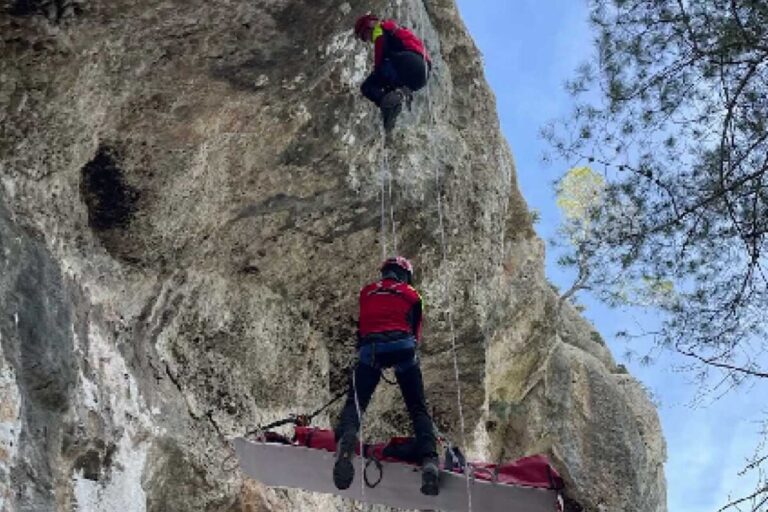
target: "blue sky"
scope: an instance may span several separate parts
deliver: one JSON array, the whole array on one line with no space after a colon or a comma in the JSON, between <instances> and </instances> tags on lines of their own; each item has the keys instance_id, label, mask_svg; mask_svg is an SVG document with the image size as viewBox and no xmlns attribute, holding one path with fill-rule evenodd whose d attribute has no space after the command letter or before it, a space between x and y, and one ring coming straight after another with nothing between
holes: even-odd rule
<instances>
[{"instance_id":1,"label":"blue sky","mask_svg":"<svg viewBox=\"0 0 768 512\"><path fill-rule=\"evenodd\" d=\"M502 127L516 160L519 183L530 207L540 212L539 234L546 240L554 238L560 217L556 207L552 183L569 167L568 162L543 163L542 158L546 145L539 135L540 128L554 118L567 115L571 103L563 86L578 64L590 58L592 47L586 2L582 0L457 0L462 16L484 57L486 77L495 93ZM667 477L669 512L717 511L732 496L748 494L754 483L737 475L759 440L759 421L766 409L764 397L768 387L744 388L715 401L708 397L700 405L696 399L699 389L691 375L679 369L684 362L670 354L662 354L654 365L643 366L622 357L629 347L642 354L650 350L648 346L629 346L613 338L613 333L641 321L637 312L610 310L586 297L580 297L580 302L587 306L586 315L604 336L619 361L627 364L633 374L645 384L659 404L659 412L668 446ZM549 247L547 265L548 277L563 290L573 282L571 273L558 268Z\"/></svg>"}]
</instances>

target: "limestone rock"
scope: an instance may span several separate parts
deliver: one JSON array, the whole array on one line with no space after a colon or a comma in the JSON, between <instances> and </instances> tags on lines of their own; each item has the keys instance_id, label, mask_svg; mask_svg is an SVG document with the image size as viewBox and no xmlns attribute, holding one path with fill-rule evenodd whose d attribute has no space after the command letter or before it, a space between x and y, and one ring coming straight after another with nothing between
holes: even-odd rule
<instances>
[{"instance_id":1,"label":"limestone rock","mask_svg":"<svg viewBox=\"0 0 768 512\"><path fill-rule=\"evenodd\" d=\"M562 307L543 274L543 245L533 231L531 217L517 187L513 159L499 131L494 99L483 77L480 58L451 1L372 3L369 8L394 15L425 37L435 64L428 89L417 94L413 110L402 114L392 150L385 161L376 111L356 91L368 68L370 50L354 40L350 28L359 7L337 0L59 2L6 0L0 5L0 508L13 511L336 510L337 500L305 493L269 490L233 472L228 440L269 419L315 409L346 384L345 368L353 359L357 289L374 276L382 255L397 251L413 259L428 311L422 358L429 399L439 428L460 439L452 347L455 342L470 455L509 458L543 450L551 455L568 480L570 496L588 510L665 511L664 444L653 407L635 380L619 371L598 335L568 305ZM393 388L381 388L368 415L366 436L403 433L405 412ZM328 425L338 408L317 420Z\"/></svg>"}]
</instances>

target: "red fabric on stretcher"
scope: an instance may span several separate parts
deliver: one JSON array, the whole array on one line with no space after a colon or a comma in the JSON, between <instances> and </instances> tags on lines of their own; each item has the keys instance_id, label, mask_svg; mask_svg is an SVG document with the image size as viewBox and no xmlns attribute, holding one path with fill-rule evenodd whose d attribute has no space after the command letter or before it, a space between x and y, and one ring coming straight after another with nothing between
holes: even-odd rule
<instances>
[{"instance_id":1,"label":"red fabric on stretcher","mask_svg":"<svg viewBox=\"0 0 768 512\"><path fill-rule=\"evenodd\" d=\"M550 489L562 489L564 485L562 478L550 464L548 458L543 455L535 455L520 459L511 463L499 465L481 462L471 462L474 478L479 480L494 481L505 484ZM295 430L294 444L335 453L336 447L334 432L330 430L297 426ZM408 463L398 459L383 456L383 450L389 443L378 443L371 445L365 445L367 454L383 461ZM408 438L397 437L392 439L390 443L397 444L407 442ZM359 443L354 451L359 455Z\"/></svg>"},{"instance_id":2,"label":"red fabric on stretcher","mask_svg":"<svg viewBox=\"0 0 768 512\"><path fill-rule=\"evenodd\" d=\"M562 478L550 464L548 458L543 455L533 455L510 463L499 465L489 463L477 462L472 463L474 477L479 480L496 481L502 483L523 486L553 489L562 489L564 485Z\"/></svg>"},{"instance_id":3,"label":"red fabric on stretcher","mask_svg":"<svg viewBox=\"0 0 768 512\"><path fill-rule=\"evenodd\" d=\"M323 450L336 453L336 445L334 432L330 430L299 426L295 428L294 443L300 446L305 446L310 448ZM407 442L410 438L402 437L393 437L389 443L364 444L367 456L375 458L381 461L408 463L399 459L391 457L387 457L383 455L384 448L389 444L399 444ZM360 451L360 445L356 444L355 449L355 453L359 455Z\"/></svg>"},{"instance_id":4,"label":"red fabric on stretcher","mask_svg":"<svg viewBox=\"0 0 768 512\"><path fill-rule=\"evenodd\" d=\"M294 440L297 445L334 452L336 451L335 433L331 430L308 427L297 426L295 429L295 435Z\"/></svg>"}]
</instances>

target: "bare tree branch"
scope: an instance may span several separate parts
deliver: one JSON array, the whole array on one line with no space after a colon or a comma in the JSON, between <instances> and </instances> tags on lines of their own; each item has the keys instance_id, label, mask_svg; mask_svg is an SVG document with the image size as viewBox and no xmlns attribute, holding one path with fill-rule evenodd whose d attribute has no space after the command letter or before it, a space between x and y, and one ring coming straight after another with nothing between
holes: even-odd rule
<instances>
[{"instance_id":1,"label":"bare tree branch","mask_svg":"<svg viewBox=\"0 0 768 512\"><path fill-rule=\"evenodd\" d=\"M768 493L768 486L763 486L750 495L744 497L733 501L720 508L717 512L722 512L730 508L734 508L740 504L753 499L761 495L761 494ZM759 510L759 506L765 503L765 498L762 502L752 509L755 512Z\"/></svg>"},{"instance_id":2,"label":"bare tree branch","mask_svg":"<svg viewBox=\"0 0 768 512\"><path fill-rule=\"evenodd\" d=\"M729 364L717 361L716 358L708 358L696 353L692 351L686 350L678 346L676 350L682 355L698 360L706 365L728 370L733 372L740 373L754 377L764 378L768 378L768 372L758 371Z\"/></svg>"}]
</instances>

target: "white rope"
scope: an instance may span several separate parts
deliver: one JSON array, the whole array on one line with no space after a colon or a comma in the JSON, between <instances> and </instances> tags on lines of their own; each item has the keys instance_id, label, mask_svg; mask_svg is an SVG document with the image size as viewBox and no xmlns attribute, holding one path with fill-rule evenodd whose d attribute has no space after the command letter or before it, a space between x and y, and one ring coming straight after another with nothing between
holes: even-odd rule
<instances>
[{"instance_id":1,"label":"white rope","mask_svg":"<svg viewBox=\"0 0 768 512\"><path fill-rule=\"evenodd\" d=\"M361 488L361 494L363 501L365 500L364 455L364 426L363 415L362 415L358 397L356 381L356 367L354 367L352 375L352 380L356 411L358 418L359 426L358 433L360 456L360 471L359 475ZM359 361L356 366L361 363ZM354 457L354 452L352 456Z\"/></svg>"},{"instance_id":2,"label":"white rope","mask_svg":"<svg viewBox=\"0 0 768 512\"><path fill-rule=\"evenodd\" d=\"M381 151L382 156L380 166L380 195L381 199L380 210L380 223L382 254L382 261L386 260L389 256L397 255L398 248L393 189L393 177L389 161L389 150L386 141L386 134L384 133ZM389 204L389 213L387 214L387 196ZM390 241L393 253L389 254Z\"/></svg>"},{"instance_id":3,"label":"white rope","mask_svg":"<svg viewBox=\"0 0 768 512\"><path fill-rule=\"evenodd\" d=\"M452 288L452 273L448 271L446 287L447 291L447 313L451 343L455 383L457 392L457 400L462 440L462 444L466 450L467 445L466 430L462 402L462 394L457 352L455 327L453 319ZM442 256L442 264L446 265L448 261L447 252L447 245L443 212L442 197L440 186L440 167L438 163L435 167L435 182L437 202L438 218ZM428 116L430 124L435 122L429 85L429 66L424 55L425 79L425 86L428 102ZM468 512L472 512L472 494L470 482L470 466L468 462L465 471L468 506ZM422 1L422 9L420 9L420 23L422 32L425 31L424 13L427 7Z\"/></svg>"},{"instance_id":4,"label":"white rope","mask_svg":"<svg viewBox=\"0 0 768 512\"><path fill-rule=\"evenodd\" d=\"M388 179L389 208L392 238L393 255L397 255L398 253L396 223L394 213L393 186L393 178L389 160L389 150L385 144L384 153L384 161L386 172Z\"/></svg>"},{"instance_id":5,"label":"white rope","mask_svg":"<svg viewBox=\"0 0 768 512\"><path fill-rule=\"evenodd\" d=\"M380 165L380 196L381 200L380 211L380 242L382 250L382 256L381 260L384 261L388 256L388 231L386 225L385 190L386 176L383 161ZM387 150L384 144L382 148L383 153Z\"/></svg>"},{"instance_id":6,"label":"white rope","mask_svg":"<svg viewBox=\"0 0 768 512\"><path fill-rule=\"evenodd\" d=\"M392 13L392 17L397 20L398 20L399 22L401 13L400 10L400 0L390 0L390 10Z\"/></svg>"}]
</instances>

